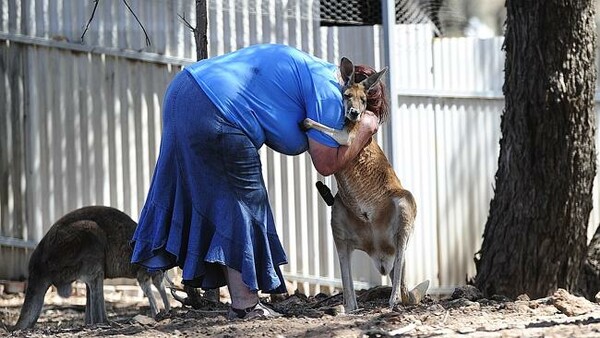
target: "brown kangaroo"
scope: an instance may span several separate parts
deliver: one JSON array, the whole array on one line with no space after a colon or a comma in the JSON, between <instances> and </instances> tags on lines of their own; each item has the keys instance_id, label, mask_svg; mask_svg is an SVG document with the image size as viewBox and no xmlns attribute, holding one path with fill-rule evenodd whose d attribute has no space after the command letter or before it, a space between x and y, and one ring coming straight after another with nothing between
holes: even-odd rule
<instances>
[{"instance_id":1,"label":"brown kangaroo","mask_svg":"<svg viewBox=\"0 0 600 338\"><path fill-rule=\"evenodd\" d=\"M66 298L71 295L73 282L78 279L86 284L85 324L94 324L107 322L103 290L103 282L105 278L136 278L149 302L154 317L159 311L151 289L152 282L160 293L166 311L170 311L170 306L163 283L163 271L149 272L144 268L130 263L132 252L129 242L137 225L128 215L114 208L99 206L82 207L69 213L52 225L35 249L29 261L29 274L24 303L18 320L13 330L29 328L33 327L37 321L42 309L46 292L51 285L55 286L59 295Z\"/></svg>"},{"instance_id":2,"label":"brown kangaroo","mask_svg":"<svg viewBox=\"0 0 600 338\"><path fill-rule=\"evenodd\" d=\"M409 293L406 288L405 279L405 253L409 238L413 231L417 208L412 194L404 188L385 155L373 138L352 162L335 174L338 190L336 197L328 201L325 196L329 188L317 181L317 187L328 203L332 207L331 226L340 263L345 310L349 312L358 309L351 273L351 254L356 249L366 252L372 259L378 271L383 275L389 275L393 284L389 303L390 307L394 306L400 294L403 303L418 303L425 295L430 281L425 281ZM335 130L309 119L303 121L304 129L314 128L331 136L340 144L350 144L353 139L353 131L368 105L367 94L380 80L387 68L373 74L359 82L355 82L354 64L347 58L341 58L340 71L345 84L342 89L346 122L343 130ZM383 121L382 111L374 112Z\"/></svg>"}]
</instances>

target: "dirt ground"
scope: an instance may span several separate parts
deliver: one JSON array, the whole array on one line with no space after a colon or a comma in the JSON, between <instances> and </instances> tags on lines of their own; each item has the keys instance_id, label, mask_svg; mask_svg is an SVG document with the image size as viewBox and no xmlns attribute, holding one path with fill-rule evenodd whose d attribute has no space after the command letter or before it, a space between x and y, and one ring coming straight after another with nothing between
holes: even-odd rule
<instances>
[{"instance_id":1,"label":"dirt ground","mask_svg":"<svg viewBox=\"0 0 600 338\"><path fill-rule=\"evenodd\" d=\"M6 329L16 322L23 299L23 294L0 295L0 336L17 337L100 337L110 336L129 337L389 337L397 336L410 337L600 337L600 305L569 294L563 290L557 291L553 296L531 301L524 295L513 301L497 295L488 299L482 298L476 289L469 287L459 288L450 296L437 300L427 296L420 305L388 307L386 302L390 292L389 286L358 291L360 309L354 313L344 315L341 294L331 295L319 294L313 297L295 294L276 301L264 300L285 316L277 319L246 321L230 321L225 318L227 304L207 303L199 308L193 309L173 300L170 313L161 312L156 320L149 317L149 307L147 301L140 297L129 297L117 289L105 293L109 323L104 325L84 326L84 313L85 295L82 290L67 300L59 298L53 289L48 292L41 315L34 329L10 332Z\"/></svg>"}]
</instances>

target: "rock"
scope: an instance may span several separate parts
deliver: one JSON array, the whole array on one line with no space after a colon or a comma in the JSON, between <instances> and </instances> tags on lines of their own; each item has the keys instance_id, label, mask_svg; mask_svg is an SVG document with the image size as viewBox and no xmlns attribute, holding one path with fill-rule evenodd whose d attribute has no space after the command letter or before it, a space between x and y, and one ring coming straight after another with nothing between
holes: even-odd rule
<instances>
[{"instance_id":1,"label":"rock","mask_svg":"<svg viewBox=\"0 0 600 338\"><path fill-rule=\"evenodd\" d=\"M429 312L435 313L436 312L441 312L445 311L445 308L441 305L436 303L428 307L427 310Z\"/></svg>"},{"instance_id":2,"label":"rock","mask_svg":"<svg viewBox=\"0 0 600 338\"><path fill-rule=\"evenodd\" d=\"M530 301L530 297L526 294L522 294L518 296L517 296L516 300L519 301Z\"/></svg>"},{"instance_id":3,"label":"rock","mask_svg":"<svg viewBox=\"0 0 600 338\"><path fill-rule=\"evenodd\" d=\"M552 303L559 311L568 316L576 316L585 314L593 310L593 304L583 297L579 297L572 295L563 289L559 289L552 295Z\"/></svg>"},{"instance_id":4,"label":"rock","mask_svg":"<svg viewBox=\"0 0 600 338\"><path fill-rule=\"evenodd\" d=\"M471 285L468 285L456 288L452 294L451 298L454 299L464 298L473 301L483 298L483 294L480 290L475 287Z\"/></svg>"},{"instance_id":5,"label":"rock","mask_svg":"<svg viewBox=\"0 0 600 338\"><path fill-rule=\"evenodd\" d=\"M471 327L462 327L457 330L460 334L467 334L476 332L476 329Z\"/></svg>"},{"instance_id":6,"label":"rock","mask_svg":"<svg viewBox=\"0 0 600 338\"><path fill-rule=\"evenodd\" d=\"M456 332L454 330L447 328L441 328L443 329L438 329L431 332L431 336L451 336L456 335Z\"/></svg>"},{"instance_id":7,"label":"rock","mask_svg":"<svg viewBox=\"0 0 600 338\"><path fill-rule=\"evenodd\" d=\"M156 323L156 322L153 318L143 315L139 314L132 318L131 322L133 323L137 323L143 326L152 325Z\"/></svg>"},{"instance_id":8,"label":"rock","mask_svg":"<svg viewBox=\"0 0 600 338\"><path fill-rule=\"evenodd\" d=\"M338 306L326 307L325 307L318 309L324 312L322 313L332 316L336 316L340 314L344 314L345 313L345 309L343 305L336 305Z\"/></svg>"},{"instance_id":9,"label":"rock","mask_svg":"<svg viewBox=\"0 0 600 338\"><path fill-rule=\"evenodd\" d=\"M401 328L396 329L389 332L387 334L390 336L402 335L411 331L415 329L418 326L414 323L410 324Z\"/></svg>"},{"instance_id":10,"label":"rock","mask_svg":"<svg viewBox=\"0 0 600 338\"><path fill-rule=\"evenodd\" d=\"M288 307L300 305L303 305L307 303L307 299L302 295L295 294L291 296L290 296L286 299L278 302L277 305L279 307Z\"/></svg>"},{"instance_id":11,"label":"rock","mask_svg":"<svg viewBox=\"0 0 600 338\"><path fill-rule=\"evenodd\" d=\"M387 299L390 297L392 289L390 286L376 286L372 288L367 290L361 290L357 298L358 302L366 302L373 301L379 299Z\"/></svg>"},{"instance_id":12,"label":"rock","mask_svg":"<svg viewBox=\"0 0 600 338\"><path fill-rule=\"evenodd\" d=\"M5 280L7 281L1 281L3 286L3 292L10 294L15 294L24 293L24 292L26 288L26 283L21 281L11 281Z\"/></svg>"},{"instance_id":13,"label":"rock","mask_svg":"<svg viewBox=\"0 0 600 338\"><path fill-rule=\"evenodd\" d=\"M514 304L514 309L519 313L527 313L532 311L532 310L529 305L528 302L522 301L516 301Z\"/></svg>"},{"instance_id":14,"label":"rock","mask_svg":"<svg viewBox=\"0 0 600 338\"><path fill-rule=\"evenodd\" d=\"M600 303L600 292L598 292L595 296L595 301L596 303Z\"/></svg>"},{"instance_id":15,"label":"rock","mask_svg":"<svg viewBox=\"0 0 600 338\"><path fill-rule=\"evenodd\" d=\"M480 309L480 304L476 302L473 302L465 298L460 298L458 299L453 300L448 304L453 308L461 308L476 309Z\"/></svg>"},{"instance_id":16,"label":"rock","mask_svg":"<svg viewBox=\"0 0 600 338\"><path fill-rule=\"evenodd\" d=\"M322 292L319 293L314 296L315 301L316 300L317 301L321 301L326 299L329 298L329 295Z\"/></svg>"},{"instance_id":17,"label":"rock","mask_svg":"<svg viewBox=\"0 0 600 338\"><path fill-rule=\"evenodd\" d=\"M496 295L498 294L491 296L491 298L490 299L497 302L507 302L511 301L511 299L503 295Z\"/></svg>"}]
</instances>

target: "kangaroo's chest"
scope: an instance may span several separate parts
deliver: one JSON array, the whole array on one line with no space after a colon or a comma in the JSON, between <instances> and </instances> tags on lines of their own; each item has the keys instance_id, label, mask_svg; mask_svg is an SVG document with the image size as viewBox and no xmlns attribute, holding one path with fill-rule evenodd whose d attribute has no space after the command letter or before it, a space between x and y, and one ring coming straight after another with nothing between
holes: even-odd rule
<instances>
[{"instance_id":1,"label":"kangaroo's chest","mask_svg":"<svg viewBox=\"0 0 600 338\"><path fill-rule=\"evenodd\" d=\"M372 223L384 213L389 205L392 197L392 192L390 184L390 178L386 173L378 169L373 170L349 170L335 176L338 188L337 197L344 206L347 212L356 218L368 223Z\"/></svg>"},{"instance_id":2,"label":"kangaroo's chest","mask_svg":"<svg viewBox=\"0 0 600 338\"><path fill-rule=\"evenodd\" d=\"M335 174L338 189L332 211L332 228L334 235L338 240L342 240L354 247L369 253L379 246L392 244L396 225L392 221L395 210L393 199L397 191L402 189L400 182L387 159L376 143L372 141L347 167Z\"/></svg>"}]
</instances>

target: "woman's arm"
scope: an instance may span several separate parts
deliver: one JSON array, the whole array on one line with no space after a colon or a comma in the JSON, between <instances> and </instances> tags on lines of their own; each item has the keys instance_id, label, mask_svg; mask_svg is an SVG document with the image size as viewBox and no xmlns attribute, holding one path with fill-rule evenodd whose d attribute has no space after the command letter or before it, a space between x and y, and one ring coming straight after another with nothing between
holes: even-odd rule
<instances>
[{"instance_id":1,"label":"woman's arm","mask_svg":"<svg viewBox=\"0 0 600 338\"><path fill-rule=\"evenodd\" d=\"M355 130L356 134L352 142L349 146L329 147L319 143L309 138L309 152L314 166L319 173L324 176L328 176L336 172L345 167L348 162L355 158L378 130L379 122L378 118L370 112L366 111L363 114Z\"/></svg>"}]
</instances>

